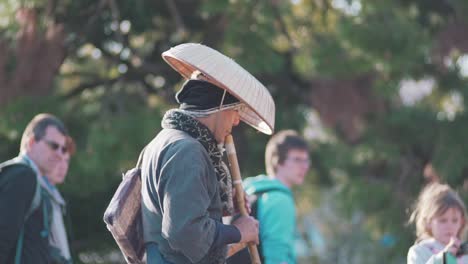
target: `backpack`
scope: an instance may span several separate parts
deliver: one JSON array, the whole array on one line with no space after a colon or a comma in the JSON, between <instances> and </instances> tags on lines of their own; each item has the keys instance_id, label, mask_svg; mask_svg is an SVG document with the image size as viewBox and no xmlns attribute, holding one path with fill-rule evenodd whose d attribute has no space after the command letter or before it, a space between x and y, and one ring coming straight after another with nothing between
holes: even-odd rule
<instances>
[{"instance_id":1,"label":"backpack","mask_svg":"<svg viewBox=\"0 0 468 264\"><path fill-rule=\"evenodd\" d=\"M250 216L251 216L258 220L258 201L265 193L272 192L279 192L290 193L281 188L276 186L269 187L270 188L255 192L247 196L247 201L250 205L251 211ZM241 250L227 259L227 264L250 264L251 262L250 256L247 246ZM261 240L260 240L257 248L259 255L261 263L264 263L264 258L262 253Z\"/></svg>"},{"instance_id":2,"label":"backpack","mask_svg":"<svg viewBox=\"0 0 468 264\"><path fill-rule=\"evenodd\" d=\"M24 225L34 211L38 209L41 204L41 202L44 190L43 191L40 185L39 180L36 180L36 186L34 195L30 206L25 216L25 218L19 234L17 243L14 264L21 264L21 258L24 236ZM6 161L0 164L0 177L3 170L8 167L13 166L25 166L30 168L34 170L27 161L20 157L16 157L16 158ZM49 216L50 206L46 202L42 203L44 229L40 232L42 237L48 236L49 226ZM38 172L34 171L36 175L36 177Z\"/></svg>"},{"instance_id":3,"label":"backpack","mask_svg":"<svg viewBox=\"0 0 468 264\"><path fill-rule=\"evenodd\" d=\"M116 242L128 263L137 264L144 263L143 259L145 251L145 247L144 243L141 210L141 166L143 150L139 157L136 167L123 174L123 178L105 211L103 219L108 229L112 234Z\"/></svg>"}]
</instances>

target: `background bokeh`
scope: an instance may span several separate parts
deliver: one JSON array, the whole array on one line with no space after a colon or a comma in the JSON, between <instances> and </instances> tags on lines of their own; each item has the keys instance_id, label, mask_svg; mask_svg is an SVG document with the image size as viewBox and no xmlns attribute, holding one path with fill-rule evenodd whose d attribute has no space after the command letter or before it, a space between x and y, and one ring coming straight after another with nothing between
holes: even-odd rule
<instances>
[{"instance_id":1,"label":"background bokeh","mask_svg":"<svg viewBox=\"0 0 468 264\"><path fill-rule=\"evenodd\" d=\"M73 254L76 263L120 263L122 259L110 234L102 221L102 214L124 172L134 166L140 150L160 129L160 121L164 111L175 106L174 95L183 79L162 60L160 53L183 42L202 43L218 50L232 58L258 78L270 91L276 102L276 130L295 128L311 143L312 169L304 185L294 189L298 206L299 252L301 263L404 263L407 251L414 240L414 228L406 224L410 207L421 188L429 181L448 182L468 201L468 114L466 109L468 92L468 1L461 0L187 0L0 0L0 161L17 155L22 132L29 120L38 112L51 112L63 119L77 142L78 152L73 158L67 181L60 188L69 204ZM242 174L246 177L264 172L264 147L269 137L241 124L234 132Z\"/></svg>"}]
</instances>

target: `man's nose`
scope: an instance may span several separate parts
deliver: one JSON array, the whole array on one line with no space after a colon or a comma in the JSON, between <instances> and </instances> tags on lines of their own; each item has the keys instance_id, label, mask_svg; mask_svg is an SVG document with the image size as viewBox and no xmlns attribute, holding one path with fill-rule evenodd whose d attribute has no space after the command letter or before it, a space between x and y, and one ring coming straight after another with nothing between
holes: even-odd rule
<instances>
[{"instance_id":1,"label":"man's nose","mask_svg":"<svg viewBox=\"0 0 468 264\"><path fill-rule=\"evenodd\" d=\"M238 112L236 112L235 115L233 123L233 126L235 126L239 125L240 121L240 116Z\"/></svg>"}]
</instances>

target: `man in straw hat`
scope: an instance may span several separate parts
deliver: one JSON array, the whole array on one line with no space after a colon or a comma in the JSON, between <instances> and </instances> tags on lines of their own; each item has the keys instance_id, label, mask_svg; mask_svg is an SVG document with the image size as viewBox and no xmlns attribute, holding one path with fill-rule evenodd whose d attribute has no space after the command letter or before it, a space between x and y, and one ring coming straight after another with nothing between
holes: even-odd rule
<instances>
[{"instance_id":1,"label":"man in straw hat","mask_svg":"<svg viewBox=\"0 0 468 264\"><path fill-rule=\"evenodd\" d=\"M181 107L167 111L162 121L162 131L147 145L143 155L141 168L142 182L142 206L143 226L148 262L161 261L172 263L225 263L228 244L240 242L245 243L252 242L258 244L258 222L250 216L242 216L230 225L222 224L223 215L232 215L234 211L232 189L232 182L229 170L222 160L223 152L222 148L225 137L231 134L232 128L238 124L242 118L240 114L248 105L237 98L225 88L207 81L210 76L195 70L186 75L164 56L173 56L179 64L185 63L183 69L190 67L203 70L204 66L176 57L181 53L167 54L167 51L163 56L171 66L189 78L175 97ZM220 58L221 63L233 63L227 57L205 46L197 44L183 44L175 48L182 48L182 52L200 54L199 50L195 52L192 48L200 48ZM222 84L222 80L217 80Z\"/></svg>"}]
</instances>

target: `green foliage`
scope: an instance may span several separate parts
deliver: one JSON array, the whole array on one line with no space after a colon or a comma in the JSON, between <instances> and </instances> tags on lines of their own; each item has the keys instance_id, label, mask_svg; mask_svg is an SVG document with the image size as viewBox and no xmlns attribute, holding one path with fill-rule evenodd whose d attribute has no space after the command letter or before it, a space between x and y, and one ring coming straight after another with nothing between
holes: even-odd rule
<instances>
[{"instance_id":1,"label":"green foliage","mask_svg":"<svg viewBox=\"0 0 468 264\"><path fill-rule=\"evenodd\" d=\"M464 146L468 143L464 132L467 127L468 122L466 114L464 114L451 121L447 121L443 122L439 136L438 136L433 158L434 165L450 185L458 189L465 184L468 165L467 159L462 158L468 156L468 150L460 146Z\"/></svg>"},{"instance_id":2,"label":"green foliage","mask_svg":"<svg viewBox=\"0 0 468 264\"><path fill-rule=\"evenodd\" d=\"M157 111L142 110L138 112L134 111L131 114L120 116L97 117L93 120L92 118L84 117L80 121L75 118L74 123L77 129L71 130L78 135L77 140L79 145L78 151L71 164L70 176L63 188L68 192L76 195L85 197L91 193L104 191L109 188L109 184L116 184L121 180L120 175L128 169L133 167L141 149L155 136L160 127L161 113Z\"/></svg>"},{"instance_id":3,"label":"green foliage","mask_svg":"<svg viewBox=\"0 0 468 264\"><path fill-rule=\"evenodd\" d=\"M45 112L58 113L60 108L58 103L59 101L57 97L51 97L35 98L25 97L6 106L0 110L0 118L3 122L0 122L0 144L3 148L0 148L0 155L4 160L16 156L19 152L20 143L23 131L29 121L38 113Z\"/></svg>"},{"instance_id":4,"label":"green foliage","mask_svg":"<svg viewBox=\"0 0 468 264\"><path fill-rule=\"evenodd\" d=\"M260 1L235 0L173 1L125 0L105 1L48 1L38 0L16 1L8 0L0 3L0 43L15 49L20 24L14 18L19 7L34 7L38 15L39 34L43 34L53 20L65 26L67 55L54 81L52 94L46 96L17 98L0 108L0 158L4 160L17 155L22 132L28 121L38 112L51 112L63 119L77 143L77 152L72 159L69 175L61 190L69 202L73 223L75 252L105 251L115 246L102 221L102 213L120 180L120 175L134 165L141 149L159 131L162 114L175 104L173 96L182 82L180 76L164 63L160 55L163 51L182 42L199 42L210 46L229 56L257 77L272 92L276 105L276 130L295 129L302 132L311 125L306 115L310 110L323 111L310 103L315 81L331 80L344 81L371 75L372 102L379 105L365 113L334 113L336 107L332 102L322 118L330 123L329 113L336 114L338 120L358 117L360 133L359 140L350 142L334 124L324 128L325 139L310 138L312 169L304 185L297 189L300 216L305 218L324 207L324 212L333 211L319 225L332 227L324 231L328 254L312 255L312 259L326 263L338 263L339 256L349 256L348 263L376 263L384 258L390 263L401 263L414 238L412 227L405 226L410 206L425 183L424 168L431 163L443 182L447 182L458 189L467 202L467 140L464 132L468 130L467 101L467 76L462 73L463 65L457 62L464 55L463 36L458 36L460 49L454 48L446 57L445 66L437 64L433 53L440 41L439 34L456 20L463 26L468 8L467 1L412 0L408 1L373 0L349 1ZM244 124L234 130L243 177L264 173L264 150L269 137L255 131ZM435 82L428 95L409 105L402 102L400 92L402 80L418 80L431 77ZM2 69L7 75L17 68L15 57L11 56ZM387 234L396 239L396 244L382 246L380 242ZM363 99L366 93L357 89L355 96ZM364 107L353 105L349 109Z\"/></svg>"}]
</instances>

